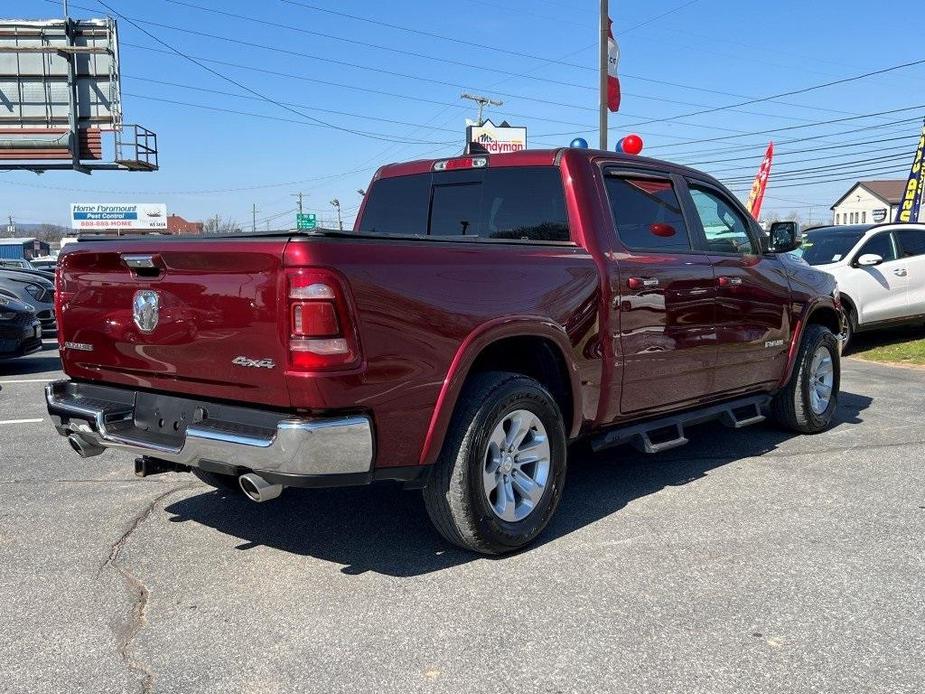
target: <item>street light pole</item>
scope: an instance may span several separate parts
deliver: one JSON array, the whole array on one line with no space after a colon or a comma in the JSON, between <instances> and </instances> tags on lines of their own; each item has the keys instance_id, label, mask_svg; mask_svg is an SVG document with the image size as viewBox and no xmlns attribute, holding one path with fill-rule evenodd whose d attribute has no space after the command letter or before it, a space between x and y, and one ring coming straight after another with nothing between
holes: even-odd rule
<instances>
[{"instance_id":1,"label":"street light pole","mask_svg":"<svg viewBox=\"0 0 925 694\"><path fill-rule=\"evenodd\" d=\"M334 198L330 203L335 209L337 213L338 223L338 227L340 231L343 231L343 225L341 213L341 205L338 199Z\"/></svg>"},{"instance_id":2,"label":"street light pole","mask_svg":"<svg viewBox=\"0 0 925 694\"><path fill-rule=\"evenodd\" d=\"M599 67L600 71L599 80L599 145L601 150L607 150L608 146L608 97L609 28L609 5L608 0L600 0L600 38Z\"/></svg>"}]
</instances>

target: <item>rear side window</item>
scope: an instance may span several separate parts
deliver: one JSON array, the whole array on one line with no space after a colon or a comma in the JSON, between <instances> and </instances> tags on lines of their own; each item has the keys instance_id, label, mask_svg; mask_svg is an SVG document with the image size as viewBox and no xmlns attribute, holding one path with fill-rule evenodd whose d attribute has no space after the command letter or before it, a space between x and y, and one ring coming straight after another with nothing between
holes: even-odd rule
<instances>
[{"instance_id":1,"label":"rear side window","mask_svg":"<svg viewBox=\"0 0 925 694\"><path fill-rule=\"evenodd\" d=\"M606 187L618 234L623 244L629 249L640 250L689 251L691 247L690 236L684 220L679 200L672 183L669 179L620 177L610 175L606 179Z\"/></svg>"},{"instance_id":2,"label":"rear side window","mask_svg":"<svg viewBox=\"0 0 925 694\"><path fill-rule=\"evenodd\" d=\"M440 172L379 180L371 187L360 227L361 232L446 236L462 236L476 238L570 242L570 233L561 177L558 167L541 167L521 167Z\"/></svg>"},{"instance_id":3,"label":"rear side window","mask_svg":"<svg viewBox=\"0 0 925 694\"><path fill-rule=\"evenodd\" d=\"M430 174L424 174L382 179L374 183L369 192L361 224L360 231L370 233L397 234L421 234L427 223L427 215L429 200Z\"/></svg>"},{"instance_id":4,"label":"rear side window","mask_svg":"<svg viewBox=\"0 0 925 694\"><path fill-rule=\"evenodd\" d=\"M921 255L925 255L925 231L910 229L898 230L899 241L902 248L904 257L909 257Z\"/></svg>"},{"instance_id":5,"label":"rear side window","mask_svg":"<svg viewBox=\"0 0 925 694\"><path fill-rule=\"evenodd\" d=\"M482 201L482 236L495 239L519 239L549 241L570 241L570 236L561 177L559 170L552 167L514 168L487 170Z\"/></svg>"},{"instance_id":6,"label":"rear side window","mask_svg":"<svg viewBox=\"0 0 925 694\"><path fill-rule=\"evenodd\" d=\"M897 259L890 232L885 232L876 235L867 241L863 246L856 257L867 254L874 254L879 256L885 261L891 261Z\"/></svg>"},{"instance_id":7,"label":"rear side window","mask_svg":"<svg viewBox=\"0 0 925 694\"><path fill-rule=\"evenodd\" d=\"M482 187L479 182L469 182L434 186L432 197L429 234L434 236L479 235L479 213L481 201Z\"/></svg>"}]
</instances>

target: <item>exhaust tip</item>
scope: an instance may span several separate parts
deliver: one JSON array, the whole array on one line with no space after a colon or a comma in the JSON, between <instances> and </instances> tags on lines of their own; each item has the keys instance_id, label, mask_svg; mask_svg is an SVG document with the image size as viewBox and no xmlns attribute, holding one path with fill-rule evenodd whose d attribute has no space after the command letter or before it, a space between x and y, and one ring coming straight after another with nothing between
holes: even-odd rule
<instances>
[{"instance_id":1,"label":"exhaust tip","mask_svg":"<svg viewBox=\"0 0 925 694\"><path fill-rule=\"evenodd\" d=\"M240 476L238 479L239 485L244 494L253 501L259 503L265 502L279 497L283 490L283 486L278 484L272 484L260 476L253 473L249 473Z\"/></svg>"},{"instance_id":2,"label":"exhaust tip","mask_svg":"<svg viewBox=\"0 0 925 694\"><path fill-rule=\"evenodd\" d=\"M93 457L102 454L106 450L102 447L88 440L81 435L72 433L67 438L70 445L74 451L83 458Z\"/></svg>"}]
</instances>

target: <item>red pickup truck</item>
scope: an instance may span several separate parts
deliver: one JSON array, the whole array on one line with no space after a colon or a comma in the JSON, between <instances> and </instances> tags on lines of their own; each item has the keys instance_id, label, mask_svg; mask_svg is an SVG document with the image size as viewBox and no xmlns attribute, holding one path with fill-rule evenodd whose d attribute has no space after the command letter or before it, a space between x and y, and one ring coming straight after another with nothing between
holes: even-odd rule
<instances>
[{"instance_id":1,"label":"red pickup truck","mask_svg":"<svg viewBox=\"0 0 925 694\"><path fill-rule=\"evenodd\" d=\"M449 541L482 553L504 553L527 544L543 530L558 505L565 479L568 443L586 438L595 449L627 443L651 454L686 443L686 426L716 418L734 428L761 421L769 412L784 426L803 433L821 432L832 420L839 388L841 313L834 278L783 256L799 243L794 225L779 225L768 238L729 191L704 173L660 161L572 148L386 165L376 172L353 231L288 232L188 239L142 238L69 244L61 256L57 281L58 336L66 379L47 385L47 406L57 429L84 458L114 447L135 454L138 475L187 469L215 487L239 488L257 502L275 498L285 486L337 486L393 479L421 489L436 529Z\"/></svg>"}]
</instances>

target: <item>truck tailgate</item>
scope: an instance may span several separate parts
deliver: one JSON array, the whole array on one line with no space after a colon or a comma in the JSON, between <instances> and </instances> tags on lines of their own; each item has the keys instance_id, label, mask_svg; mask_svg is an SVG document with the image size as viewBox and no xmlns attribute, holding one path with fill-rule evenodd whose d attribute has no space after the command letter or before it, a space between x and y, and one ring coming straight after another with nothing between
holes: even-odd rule
<instances>
[{"instance_id":1,"label":"truck tailgate","mask_svg":"<svg viewBox=\"0 0 925 694\"><path fill-rule=\"evenodd\" d=\"M214 397L288 408L290 402L285 380L286 350L278 314L285 276L280 270L287 237L268 238L128 241L82 243L62 256L59 272L59 340L65 372L71 377L193 395L208 392Z\"/></svg>"}]
</instances>

